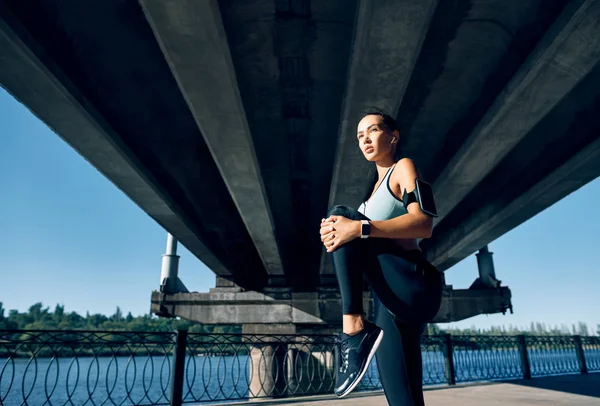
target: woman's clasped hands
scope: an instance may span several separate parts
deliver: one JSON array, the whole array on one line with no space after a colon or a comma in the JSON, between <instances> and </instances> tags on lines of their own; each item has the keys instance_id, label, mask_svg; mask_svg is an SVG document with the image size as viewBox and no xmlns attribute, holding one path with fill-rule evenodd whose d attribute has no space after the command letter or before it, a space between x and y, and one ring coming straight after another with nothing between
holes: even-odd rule
<instances>
[{"instance_id":1,"label":"woman's clasped hands","mask_svg":"<svg viewBox=\"0 0 600 406\"><path fill-rule=\"evenodd\" d=\"M326 219L322 219L320 229L321 240L327 251L328 252L332 252L345 243L359 237L361 233L361 221L351 220L342 216L333 215Z\"/></svg>"}]
</instances>

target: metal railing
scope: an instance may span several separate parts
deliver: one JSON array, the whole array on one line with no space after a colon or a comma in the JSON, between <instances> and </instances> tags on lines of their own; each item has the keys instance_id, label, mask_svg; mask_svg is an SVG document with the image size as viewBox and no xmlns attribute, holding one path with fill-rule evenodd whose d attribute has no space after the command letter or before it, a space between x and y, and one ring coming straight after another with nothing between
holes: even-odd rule
<instances>
[{"instance_id":1,"label":"metal railing","mask_svg":"<svg viewBox=\"0 0 600 406\"><path fill-rule=\"evenodd\" d=\"M291 397L301 395L332 393L335 380L335 335L269 335L188 333L185 329L171 333L96 331L0 331L0 405L180 405L184 403L220 403L262 397ZM528 378L545 375L600 371L600 337L560 336L469 336L445 335L422 336L423 385L442 384L453 385L458 382ZM382 389L375 359L356 391Z\"/></svg>"}]
</instances>

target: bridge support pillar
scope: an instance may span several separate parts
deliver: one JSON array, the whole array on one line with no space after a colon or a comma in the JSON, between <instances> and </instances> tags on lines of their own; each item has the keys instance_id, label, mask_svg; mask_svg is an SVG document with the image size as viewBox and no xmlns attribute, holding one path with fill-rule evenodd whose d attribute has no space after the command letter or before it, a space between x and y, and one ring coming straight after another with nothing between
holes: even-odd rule
<instances>
[{"instance_id":1,"label":"bridge support pillar","mask_svg":"<svg viewBox=\"0 0 600 406\"><path fill-rule=\"evenodd\" d=\"M333 344L328 342L316 342L312 344L306 344L306 337L298 336L301 332L302 327L294 324L242 324L242 331L245 340L252 343L250 354L250 370L249 401L256 400L263 397L278 398L299 394L306 395L324 393L329 393L333 390L334 378L333 370L334 366ZM310 378L315 375L324 377L317 386ZM311 331L306 333L315 334Z\"/></svg>"},{"instance_id":2,"label":"bridge support pillar","mask_svg":"<svg viewBox=\"0 0 600 406\"><path fill-rule=\"evenodd\" d=\"M181 292L189 292L178 276L178 265L179 257L177 254L177 240L169 232L167 235L167 243L166 252L162 257L162 264L160 282L160 291L164 294L171 294Z\"/></svg>"},{"instance_id":3,"label":"bridge support pillar","mask_svg":"<svg viewBox=\"0 0 600 406\"><path fill-rule=\"evenodd\" d=\"M495 288L499 287L500 282L496 278L492 255L494 254L488 250L488 245L482 247L476 255L478 264L479 278L481 284L486 287Z\"/></svg>"},{"instance_id":4,"label":"bridge support pillar","mask_svg":"<svg viewBox=\"0 0 600 406\"><path fill-rule=\"evenodd\" d=\"M286 357L288 349L286 341L283 336L287 334L295 334L297 328L292 324L243 324L241 332L245 335L244 339L253 343L250 352L250 372L249 399L254 399L264 397L269 397L274 398L287 396L286 385L290 378L287 373L286 362ZM261 336L264 334L272 334L277 335L272 337ZM260 337L258 340L256 336Z\"/></svg>"}]
</instances>

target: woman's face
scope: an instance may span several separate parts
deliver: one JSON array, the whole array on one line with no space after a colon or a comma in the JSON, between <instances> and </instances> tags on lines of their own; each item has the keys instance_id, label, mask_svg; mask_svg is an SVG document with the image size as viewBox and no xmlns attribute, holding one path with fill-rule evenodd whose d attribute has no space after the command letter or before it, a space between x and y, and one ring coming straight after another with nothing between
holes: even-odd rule
<instances>
[{"instance_id":1,"label":"woman's face","mask_svg":"<svg viewBox=\"0 0 600 406\"><path fill-rule=\"evenodd\" d=\"M394 146L398 140L396 136L383 124L383 117L376 115L366 115L359 123L357 129L357 137L361 151L368 161L377 161L389 155L393 155L393 150Z\"/></svg>"}]
</instances>

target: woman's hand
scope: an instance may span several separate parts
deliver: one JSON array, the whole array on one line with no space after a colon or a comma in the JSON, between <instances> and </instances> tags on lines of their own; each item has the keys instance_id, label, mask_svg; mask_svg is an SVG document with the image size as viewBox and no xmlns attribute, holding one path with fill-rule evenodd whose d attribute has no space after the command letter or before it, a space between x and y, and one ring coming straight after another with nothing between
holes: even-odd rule
<instances>
[{"instance_id":1,"label":"woman's hand","mask_svg":"<svg viewBox=\"0 0 600 406\"><path fill-rule=\"evenodd\" d=\"M332 252L345 243L359 237L361 233L361 222L359 221L351 220L345 217L333 215L326 219L322 219L320 232L322 241L328 252Z\"/></svg>"}]
</instances>

